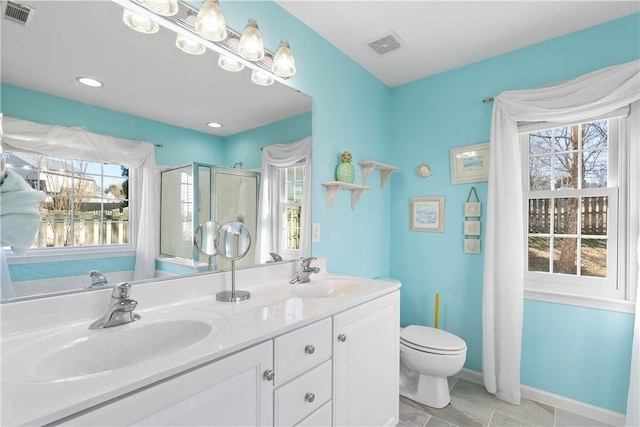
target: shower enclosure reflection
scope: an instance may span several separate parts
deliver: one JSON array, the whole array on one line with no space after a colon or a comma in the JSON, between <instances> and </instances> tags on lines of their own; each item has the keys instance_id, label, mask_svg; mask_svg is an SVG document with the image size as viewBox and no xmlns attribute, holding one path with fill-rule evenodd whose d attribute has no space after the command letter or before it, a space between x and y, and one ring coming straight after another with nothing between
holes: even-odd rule
<instances>
[{"instance_id":1,"label":"shower enclosure reflection","mask_svg":"<svg viewBox=\"0 0 640 427\"><path fill-rule=\"evenodd\" d=\"M161 172L160 256L163 262L176 263L194 272L230 268L230 261L223 258L215 258L210 260L208 256L197 250L193 243L195 233L199 226L210 221L220 224L236 221L243 223L251 235L257 235L257 211L259 180L260 173L251 171L221 167L194 162L174 168L167 169ZM255 249L251 248L244 258L238 261L238 266L253 265Z\"/></svg>"}]
</instances>

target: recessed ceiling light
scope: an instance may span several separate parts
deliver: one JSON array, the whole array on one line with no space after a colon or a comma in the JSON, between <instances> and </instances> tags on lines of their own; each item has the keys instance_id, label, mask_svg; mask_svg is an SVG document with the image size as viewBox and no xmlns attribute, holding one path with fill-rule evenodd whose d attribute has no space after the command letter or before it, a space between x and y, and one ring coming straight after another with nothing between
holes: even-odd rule
<instances>
[{"instance_id":1,"label":"recessed ceiling light","mask_svg":"<svg viewBox=\"0 0 640 427\"><path fill-rule=\"evenodd\" d=\"M216 122L210 122L206 125L213 128L220 128L224 126L220 123Z\"/></svg>"},{"instance_id":2,"label":"recessed ceiling light","mask_svg":"<svg viewBox=\"0 0 640 427\"><path fill-rule=\"evenodd\" d=\"M87 86L94 87L102 87L103 83L97 80L91 78L85 77L78 77L77 80L78 82Z\"/></svg>"}]
</instances>

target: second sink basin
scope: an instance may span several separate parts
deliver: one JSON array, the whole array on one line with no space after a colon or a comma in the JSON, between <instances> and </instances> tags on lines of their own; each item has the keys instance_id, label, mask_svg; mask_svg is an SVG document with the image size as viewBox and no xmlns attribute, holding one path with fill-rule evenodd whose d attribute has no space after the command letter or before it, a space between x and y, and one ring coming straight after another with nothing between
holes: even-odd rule
<instances>
[{"instance_id":1,"label":"second sink basin","mask_svg":"<svg viewBox=\"0 0 640 427\"><path fill-rule=\"evenodd\" d=\"M346 296L358 292L362 289L362 284L356 280L343 278L329 278L325 279L311 280L311 282L297 285L293 288L292 292L295 297L304 298L324 298Z\"/></svg>"},{"instance_id":2,"label":"second sink basin","mask_svg":"<svg viewBox=\"0 0 640 427\"><path fill-rule=\"evenodd\" d=\"M202 321L188 320L167 320L141 324L131 324L104 329L87 331L85 335L43 353L33 364L33 375L41 379L62 380L87 376L111 371L179 351L195 344L207 337L213 330L211 325Z\"/></svg>"}]
</instances>

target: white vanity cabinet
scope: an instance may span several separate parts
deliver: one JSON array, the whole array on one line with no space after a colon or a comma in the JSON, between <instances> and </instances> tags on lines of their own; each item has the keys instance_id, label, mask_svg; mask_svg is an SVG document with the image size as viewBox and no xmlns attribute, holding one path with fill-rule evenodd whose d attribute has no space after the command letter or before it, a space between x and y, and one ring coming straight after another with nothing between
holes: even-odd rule
<instances>
[{"instance_id":1,"label":"white vanity cabinet","mask_svg":"<svg viewBox=\"0 0 640 427\"><path fill-rule=\"evenodd\" d=\"M271 426L273 421L273 383L264 377L266 372L272 370L273 353L271 340L236 354L154 385L115 401L93 409L81 415L54 424L74 426L123 426L128 425L151 426L191 426L195 425L208 426Z\"/></svg>"},{"instance_id":2,"label":"white vanity cabinet","mask_svg":"<svg viewBox=\"0 0 640 427\"><path fill-rule=\"evenodd\" d=\"M334 316L333 387L333 426L368 426L397 425L399 418L399 292L394 292Z\"/></svg>"}]
</instances>

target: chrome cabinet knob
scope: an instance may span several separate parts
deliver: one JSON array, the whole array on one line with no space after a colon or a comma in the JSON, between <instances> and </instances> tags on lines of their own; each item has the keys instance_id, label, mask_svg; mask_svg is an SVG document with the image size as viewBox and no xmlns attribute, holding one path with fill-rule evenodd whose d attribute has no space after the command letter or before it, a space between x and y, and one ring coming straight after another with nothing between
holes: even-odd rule
<instances>
[{"instance_id":1,"label":"chrome cabinet knob","mask_svg":"<svg viewBox=\"0 0 640 427\"><path fill-rule=\"evenodd\" d=\"M315 399L315 394L313 393L307 393L305 396L305 401L312 403Z\"/></svg>"},{"instance_id":2,"label":"chrome cabinet knob","mask_svg":"<svg viewBox=\"0 0 640 427\"><path fill-rule=\"evenodd\" d=\"M345 334L339 334L338 337L338 341L343 342L345 342L347 338Z\"/></svg>"},{"instance_id":3,"label":"chrome cabinet knob","mask_svg":"<svg viewBox=\"0 0 640 427\"><path fill-rule=\"evenodd\" d=\"M263 378L268 381L272 381L274 379L274 375L275 375L273 370L266 370L263 375Z\"/></svg>"},{"instance_id":4,"label":"chrome cabinet knob","mask_svg":"<svg viewBox=\"0 0 640 427\"><path fill-rule=\"evenodd\" d=\"M305 348L305 353L309 354L313 354L315 351L315 346L313 345L307 345Z\"/></svg>"}]
</instances>

